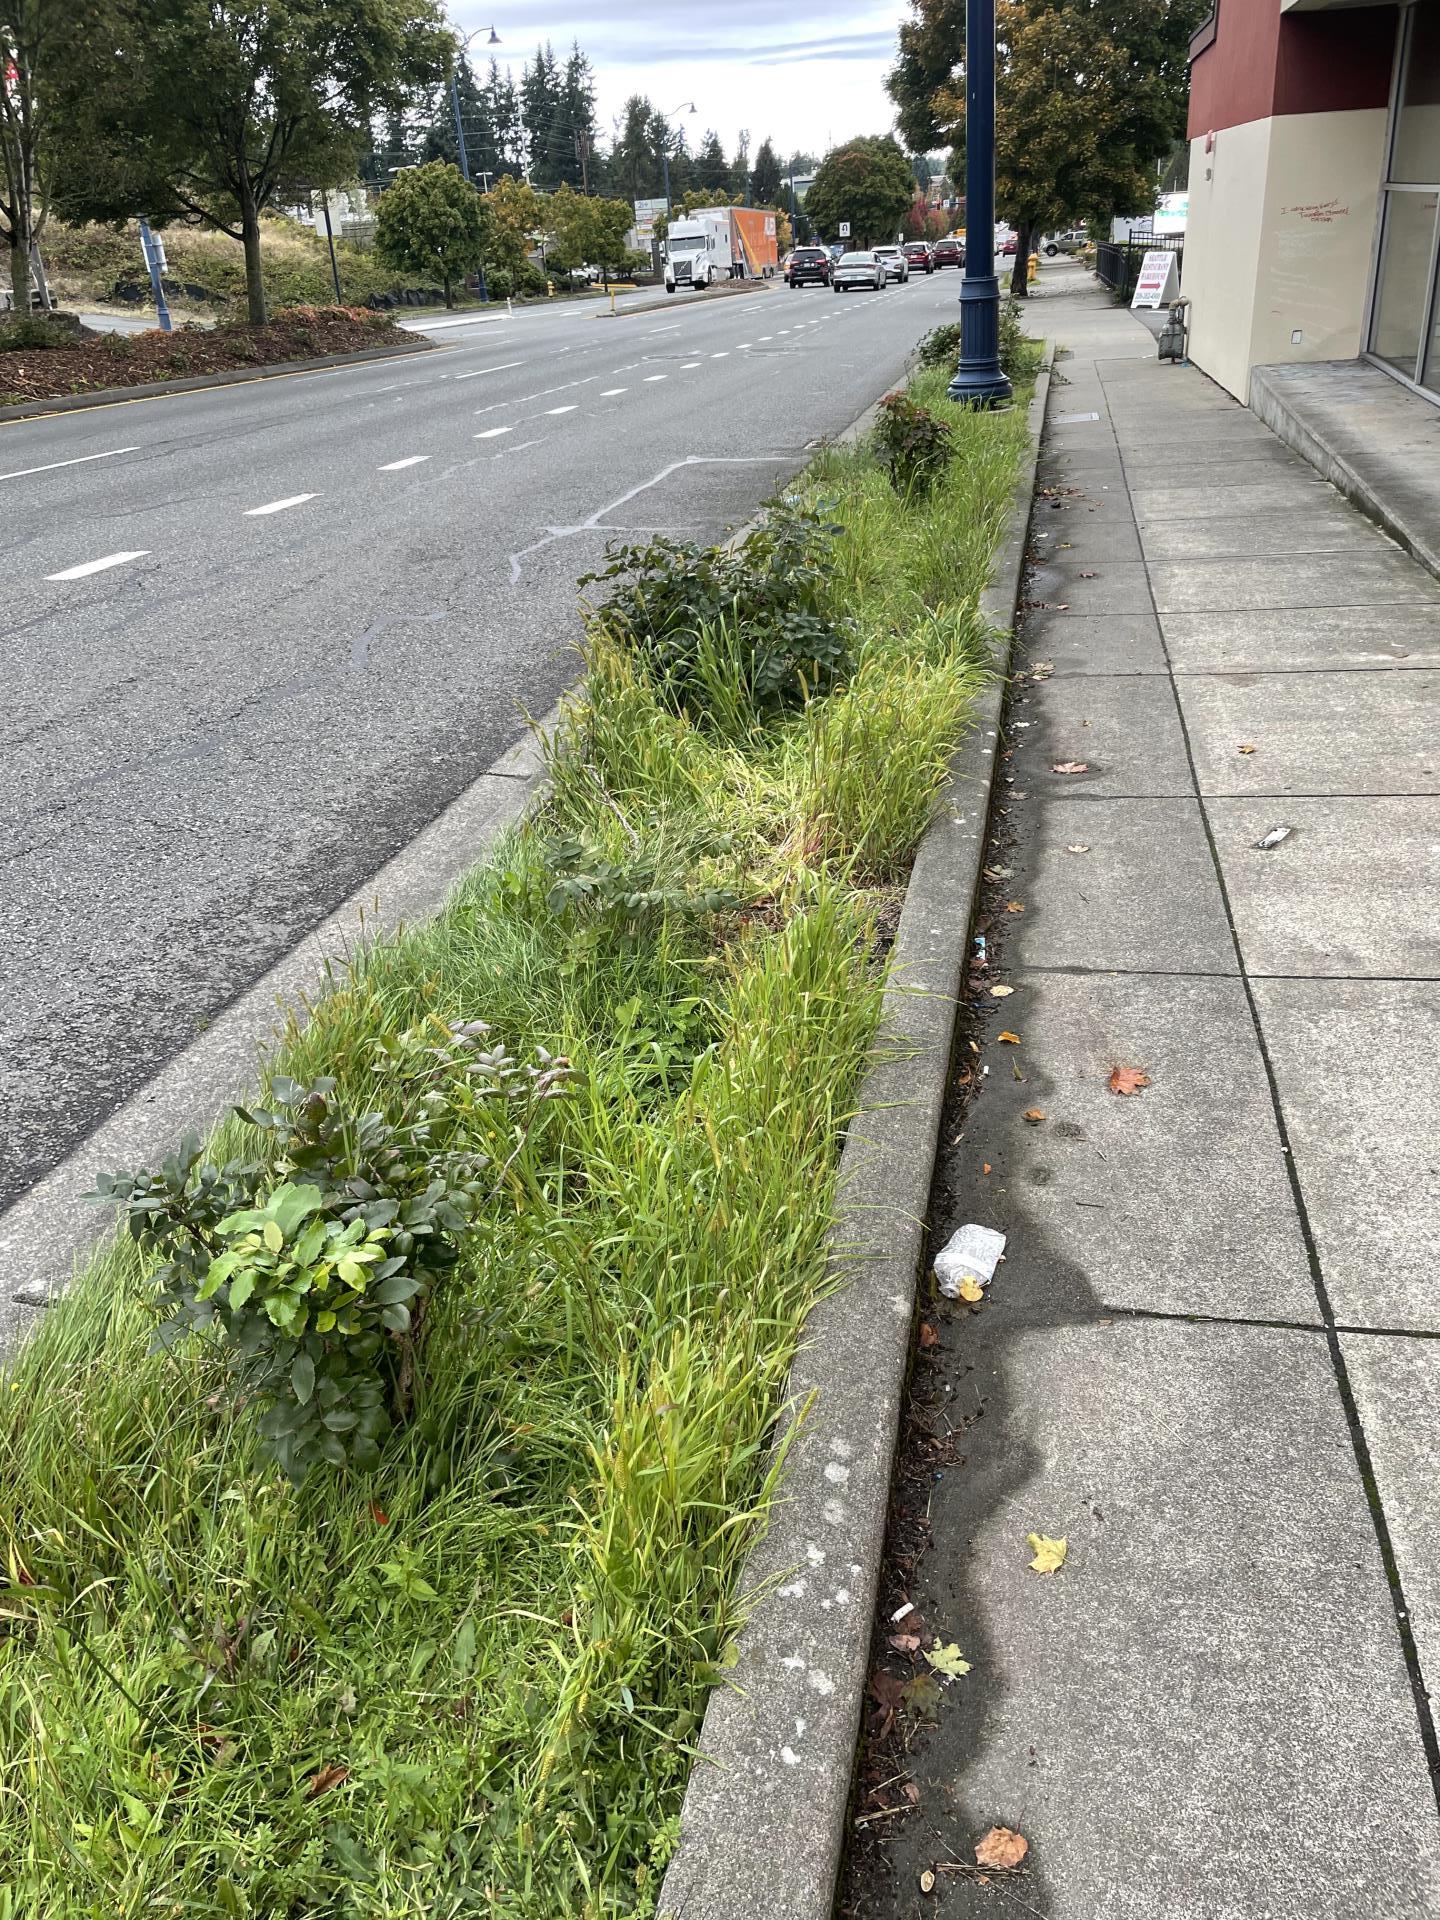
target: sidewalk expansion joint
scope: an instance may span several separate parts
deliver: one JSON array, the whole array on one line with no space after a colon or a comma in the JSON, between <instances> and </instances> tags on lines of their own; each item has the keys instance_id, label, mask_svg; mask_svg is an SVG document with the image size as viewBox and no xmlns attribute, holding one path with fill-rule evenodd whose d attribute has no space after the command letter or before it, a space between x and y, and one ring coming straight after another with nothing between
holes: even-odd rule
<instances>
[{"instance_id":1,"label":"sidewalk expansion joint","mask_svg":"<svg viewBox=\"0 0 1440 1920\"><path fill-rule=\"evenodd\" d=\"M1246 1001L1285 1163L1286 1174L1337 1387L1391 1597L1398 1639L1410 1684L1421 1741L1438 1810L1440 1806L1440 1738L1421 1667L1407 1599L1368 1440L1359 1411L1294 1154L1278 1081L1249 975L1211 817L1203 794L1199 802L1201 819ZM1191 732L1178 690L1169 646L1160 623L1161 645L1192 782L1200 789ZM1161 621L1150 560L1143 561L1151 612ZM1122 460L1122 484L1133 515L1134 502L1129 473Z\"/></svg>"},{"instance_id":2,"label":"sidewalk expansion joint","mask_svg":"<svg viewBox=\"0 0 1440 1920\"><path fill-rule=\"evenodd\" d=\"M1088 1325L1115 1319L1194 1325L1288 1331L1326 1337L1332 1334L1440 1342L1440 1330L1392 1326L1379 1327L1340 1322L1308 1321L1292 1319L1140 1308L1121 1305L1102 1304L1095 1312L1069 1317Z\"/></svg>"}]
</instances>

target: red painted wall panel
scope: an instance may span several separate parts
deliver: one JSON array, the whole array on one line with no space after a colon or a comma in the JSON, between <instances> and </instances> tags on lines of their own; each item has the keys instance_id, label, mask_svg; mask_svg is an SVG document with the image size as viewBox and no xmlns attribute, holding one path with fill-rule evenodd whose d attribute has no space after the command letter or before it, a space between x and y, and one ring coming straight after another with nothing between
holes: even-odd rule
<instances>
[{"instance_id":1,"label":"red painted wall panel","mask_svg":"<svg viewBox=\"0 0 1440 1920\"><path fill-rule=\"evenodd\" d=\"M1220 0L1214 42L1192 62L1189 137L1277 114L1337 111L1386 105L1388 101L1398 6L1382 5L1322 12L1282 13L1280 0Z\"/></svg>"}]
</instances>

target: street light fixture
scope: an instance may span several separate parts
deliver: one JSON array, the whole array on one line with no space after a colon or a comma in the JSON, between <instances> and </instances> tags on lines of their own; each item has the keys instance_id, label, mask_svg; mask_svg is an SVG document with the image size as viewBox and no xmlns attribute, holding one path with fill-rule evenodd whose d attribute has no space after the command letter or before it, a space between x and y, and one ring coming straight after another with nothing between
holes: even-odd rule
<instances>
[{"instance_id":1,"label":"street light fixture","mask_svg":"<svg viewBox=\"0 0 1440 1920\"><path fill-rule=\"evenodd\" d=\"M661 153L667 222L671 214L672 210L667 146L661 142ZM694 100L679 103L667 118L672 119L683 110L688 109L689 116L694 117L698 111Z\"/></svg>"},{"instance_id":2,"label":"street light fixture","mask_svg":"<svg viewBox=\"0 0 1440 1920\"><path fill-rule=\"evenodd\" d=\"M966 224L964 276L961 295L961 348L958 369L947 390L951 400L980 407L1000 406L1011 400L1012 386L1000 366L998 327L999 292L994 259L995 74L995 0L967 0L966 53Z\"/></svg>"}]
</instances>

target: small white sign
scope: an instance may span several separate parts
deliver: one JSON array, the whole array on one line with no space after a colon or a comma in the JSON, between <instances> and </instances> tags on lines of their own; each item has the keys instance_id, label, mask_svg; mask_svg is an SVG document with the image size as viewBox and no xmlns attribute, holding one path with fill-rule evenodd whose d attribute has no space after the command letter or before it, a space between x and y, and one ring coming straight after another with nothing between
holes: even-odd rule
<instances>
[{"instance_id":1,"label":"small white sign","mask_svg":"<svg viewBox=\"0 0 1440 1920\"><path fill-rule=\"evenodd\" d=\"M848 239L851 235L851 223L847 221L843 221L839 223L839 236L843 239Z\"/></svg>"},{"instance_id":2,"label":"small white sign","mask_svg":"<svg viewBox=\"0 0 1440 1920\"><path fill-rule=\"evenodd\" d=\"M1178 272L1176 255L1173 251L1157 250L1145 253L1131 303L1132 310L1143 308L1157 309L1163 305L1168 305L1178 294Z\"/></svg>"}]
</instances>

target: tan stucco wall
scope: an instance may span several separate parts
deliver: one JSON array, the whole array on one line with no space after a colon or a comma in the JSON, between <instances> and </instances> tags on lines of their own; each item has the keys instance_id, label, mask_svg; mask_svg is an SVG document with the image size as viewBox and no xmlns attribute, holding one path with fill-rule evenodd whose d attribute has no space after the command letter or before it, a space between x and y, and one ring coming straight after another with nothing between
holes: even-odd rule
<instances>
[{"instance_id":1,"label":"tan stucco wall","mask_svg":"<svg viewBox=\"0 0 1440 1920\"><path fill-rule=\"evenodd\" d=\"M1282 116L1221 130L1209 155L1201 138L1193 142L1183 290L1192 300L1191 353L1196 362L1243 401L1248 399L1249 370L1254 365L1354 357L1359 352L1372 257L1386 119L1384 109Z\"/></svg>"}]
</instances>

